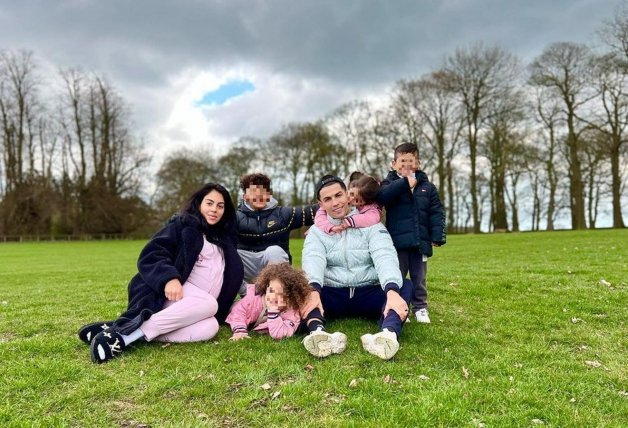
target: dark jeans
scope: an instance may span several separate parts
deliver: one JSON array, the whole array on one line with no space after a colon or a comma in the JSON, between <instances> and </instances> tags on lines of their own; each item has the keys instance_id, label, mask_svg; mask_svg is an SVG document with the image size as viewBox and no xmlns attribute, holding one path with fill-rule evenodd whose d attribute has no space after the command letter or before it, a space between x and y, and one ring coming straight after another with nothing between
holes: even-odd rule
<instances>
[{"instance_id":1,"label":"dark jeans","mask_svg":"<svg viewBox=\"0 0 628 428\"><path fill-rule=\"evenodd\" d=\"M427 290L426 285L427 263L422 261L422 255L418 249L414 250L397 250L400 270L403 278L406 278L409 271L410 275L410 278L413 288L412 296L410 302L413 311L416 312L421 309L427 308Z\"/></svg>"},{"instance_id":2,"label":"dark jeans","mask_svg":"<svg viewBox=\"0 0 628 428\"><path fill-rule=\"evenodd\" d=\"M379 319L379 326L382 330L385 328L395 332L398 336L400 334L404 323L399 315L393 310L389 311L386 317L383 316L383 310L386 304L387 296L380 285L375 285L371 286L354 288L353 296L351 296L351 288L345 288L323 287L321 293L321 300L324 310L325 319L344 318L356 318ZM409 280L404 279L399 294L406 302L410 301L413 286ZM310 315L307 315L305 322L310 319Z\"/></svg>"}]
</instances>

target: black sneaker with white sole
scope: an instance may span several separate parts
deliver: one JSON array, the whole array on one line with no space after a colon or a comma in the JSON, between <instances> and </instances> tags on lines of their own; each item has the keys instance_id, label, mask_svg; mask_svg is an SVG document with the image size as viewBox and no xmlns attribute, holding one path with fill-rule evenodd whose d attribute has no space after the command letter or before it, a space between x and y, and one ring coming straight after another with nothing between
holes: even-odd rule
<instances>
[{"instance_id":1,"label":"black sneaker with white sole","mask_svg":"<svg viewBox=\"0 0 628 428\"><path fill-rule=\"evenodd\" d=\"M108 328L112 326L113 322L111 321L101 321L93 323L87 324L83 326L79 329L78 334L79 339L87 344L90 344L93 338L98 334Z\"/></svg>"},{"instance_id":2,"label":"black sneaker with white sole","mask_svg":"<svg viewBox=\"0 0 628 428\"><path fill-rule=\"evenodd\" d=\"M121 335L111 329L106 329L94 337L90 345L90 352L92 361L99 364L107 361L120 355L126 348L124 341Z\"/></svg>"}]
</instances>

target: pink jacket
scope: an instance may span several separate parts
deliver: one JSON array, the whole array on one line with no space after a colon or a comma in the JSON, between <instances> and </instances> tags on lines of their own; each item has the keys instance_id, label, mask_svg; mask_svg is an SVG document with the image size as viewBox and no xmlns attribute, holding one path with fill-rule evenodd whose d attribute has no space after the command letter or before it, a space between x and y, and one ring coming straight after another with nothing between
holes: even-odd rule
<instances>
[{"instance_id":1,"label":"pink jacket","mask_svg":"<svg viewBox=\"0 0 628 428\"><path fill-rule=\"evenodd\" d=\"M358 210L358 214L353 215L345 218L343 221L348 227L358 228L369 227L379 223L381 218L381 208L376 204L363 205L365 206ZM319 209L316 214L314 224L321 230L328 234L332 234L332 229L335 225L330 222L325 211L321 209Z\"/></svg>"},{"instance_id":2,"label":"pink jacket","mask_svg":"<svg viewBox=\"0 0 628 428\"><path fill-rule=\"evenodd\" d=\"M255 295L255 284L249 284L247 287L247 292L245 296L234 304L226 320L231 327L233 333L248 333L248 326L256 322L264 309L264 295ZM299 313L292 309L287 309L281 312L268 312L267 317L267 321L260 324L253 330L259 333L267 333L274 339L280 339L292 336L299 327L301 319Z\"/></svg>"}]
</instances>

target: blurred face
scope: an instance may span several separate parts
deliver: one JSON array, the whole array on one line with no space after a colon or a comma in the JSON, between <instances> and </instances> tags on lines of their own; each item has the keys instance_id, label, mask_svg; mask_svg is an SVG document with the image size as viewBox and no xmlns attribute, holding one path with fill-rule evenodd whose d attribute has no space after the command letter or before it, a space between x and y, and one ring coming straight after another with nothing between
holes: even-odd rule
<instances>
[{"instance_id":1,"label":"blurred face","mask_svg":"<svg viewBox=\"0 0 628 428\"><path fill-rule=\"evenodd\" d=\"M334 183L321 189L319 195L319 202L321 209L325 210L327 214L333 218L338 219L344 218L348 214L349 210L348 195L347 191L343 189L339 183Z\"/></svg>"},{"instance_id":2,"label":"blurred face","mask_svg":"<svg viewBox=\"0 0 628 428\"><path fill-rule=\"evenodd\" d=\"M353 187L349 189L348 194L348 200L349 204L354 206L359 209L363 207L365 203L361 196L358 188L357 187Z\"/></svg>"},{"instance_id":3,"label":"blurred face","mask_svg":"<svg viewBox=\"0 0 628 428\"><path fill-rule=\"evenodd\" d=\"M284 288L283 283L276 279L270 281L266 291L265 298L266 304L268 308L276 308L282 310L286 308L287 304L285 299Z\"/></svg>"},{"instance_id":4,"label":"blurred face","mask_svg":"<svg viewBox=\"0 0 628 428\"><path fill-rule=\"evenodd\" d=\"M416 155L412 153L405 153L400 155L392 162L392 166L394 170L402 176L406 177L414 173L420 167L420 163Z\"/></svg>"},{"instance_id":5,"label":"blurred face","mask_svg":"<svg viewBox=\"0 0 628 428\"><path fill-rule=\"evenodd\" d=\"M245 190L244 195L244 201L253 209L257 211L263 209L270 200L271 194L268 190L261 185L256 185L252 184Z\"/></svg>"},{"instance_id":6,"label":"blurred face","mask_svg":"<svg viewBox=\"0 0 628 428\"><path fill-rule=\"evenodd\" d=\"M216 190L212 190L211 192L206 195L199 206L199 210L201 214L205 219L209 225L214 225L218 223L224 215L225 207L225 202L222 194Z\"/></svg>"}]
</instances>

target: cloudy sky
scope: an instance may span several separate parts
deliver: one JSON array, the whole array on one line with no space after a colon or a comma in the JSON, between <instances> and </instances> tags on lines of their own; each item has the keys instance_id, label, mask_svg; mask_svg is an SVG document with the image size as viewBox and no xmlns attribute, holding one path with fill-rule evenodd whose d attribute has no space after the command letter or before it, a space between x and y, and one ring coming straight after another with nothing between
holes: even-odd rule
<instances>
[{"instance_id":1,"label":"cloudy sky","mask_svg":"<svg viewBox=\"0 0 628 428\"><path fill-rule=\"evenodd\" d=\"M593 42L597 28L612 15L621 0L276 0L170 0L0 0L0 49L24 49L33 51L42 75L53 75L58 68L79 67L106 77L132 106L134 121L150 150L159 157L176 148L210 144L218 152L243 135L267 137L288 122L317 119L349 100L384 97L397 79L418 76L435 68L457 48L481 41L488 45L499 44L526 62L535 57L550 43L560 41Z\"/></svg>"}]
</instances>

